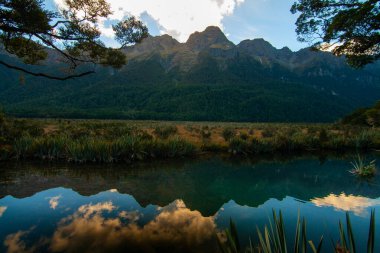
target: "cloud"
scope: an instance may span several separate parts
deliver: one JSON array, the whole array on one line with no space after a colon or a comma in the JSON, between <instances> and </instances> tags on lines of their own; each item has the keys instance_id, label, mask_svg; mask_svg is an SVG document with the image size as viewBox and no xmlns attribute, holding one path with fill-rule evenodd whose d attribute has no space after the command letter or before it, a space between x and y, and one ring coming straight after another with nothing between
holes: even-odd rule
<instances>
[{"instance_id":1,"label":"cloud","mask_svg":"<svg viewBox=\"0 0 380 253\"><path fill-rule=\"evenodd\" d=\"M7 248L7 253L26 253L33 252L33 249L27 249L27 247L25 243L22 239L22 237L26 236L29 232L30 231L19 231L15 233L8 235L4 241L4 246L8 247Z\"/></svg>"},{"instance_id":2,"label":"cloud","mask_svg":"<svg viewBox=\"0 0 380 253\"><path fill-rule=\"evenodd\" d=\"M188 38L190 34L196 31L203 31L206 27L211 25L218 26L223 29L222 22L223 18L232 14L237 6L243 3L246 0L195 0L191 1L183 0L107 0L111 5L113 13L110 17L111 20L121 20L130 14L138 17L144 20L144 16L148 15L151 19L148 21L154 20L156 24L155 28L159 27L159 34L169 34L181 42L185 42ZM100 28L104 36L112 37L112 28L107 24L106 19L100 23ZM54 0L57 5L62 7L64 0Z\"/></svg>"},{"instance_id":3,"label":"cloud","mask_svg":"<svg viewBox=\"0 0 380 253\"><path fill-rule=\"evenodd\" d=\"M311 202L320 207L325 206L329 207L330 206L335 208L335 210L350 211L354 213L355 215L364 217L368 216L367 208L380 205L380 199L372 199L360 196L348 195L344 193L339 195L331 194L325 197L312 199Z\"/></svg>"},{"instance_id":4,"label":"cloud","mask_svg":"<svg viewBox=\"0 0 380 253\"><path fill-rule=\"evenodd\" d=\"M61 197L60 195L58 196L48 198L49 200L49 204L51 209L55 210L59 204L59 200Z\"/></svg>"},{"instance_id":5,"label":"cloud","mask_svg":"<svg viewBox=\"0 0 380 253\"><path fill-rule=\"evenodd\" d=\"M4 245L7 249L6 253L28 253L39 252L41 248L48 244L48 239L45 237L40 238L37 242L32 245L27 245L26 240L25 240L30 233L36 228L32 226L29 230L23 231L21 230L15 233L8 235L5 239L3 243Z\"/></svg>"},{"instance_id":6,"label":"cloud","mask_svg":"<svg viewBox=\"0 0 380 253\"><path fill-rule=\"evenodd\" d=\"M5 206L0 206L0 219L6 210L8 208Z\"/></svg>"},{"instance_id":7,"label":"cloud","mask_svg":"<svg viewBox=\"0 0 380 253\"><path fill-rule=\"evenodd\" d=\"M214 234L216 226L213 217L203 217L200 212L188 210L182 201L176 201L173 204L163 208L159 214L153 220L142 226L137 223L140 216L137 211L132 212L122 211L115 216L102 215L118 209L110 202L82 206L72 215L63 219L60 223L51 240L50 249L53 252L115 252L119 250L127 253L129 248L137 252L151 252L170 249L173 252L184 252L187 248L197 252L198 247L205 247L210 250L209 243L215 247L216 245ZM127 224L124 219L128 220Z\"/></svg>"}]
</instances>

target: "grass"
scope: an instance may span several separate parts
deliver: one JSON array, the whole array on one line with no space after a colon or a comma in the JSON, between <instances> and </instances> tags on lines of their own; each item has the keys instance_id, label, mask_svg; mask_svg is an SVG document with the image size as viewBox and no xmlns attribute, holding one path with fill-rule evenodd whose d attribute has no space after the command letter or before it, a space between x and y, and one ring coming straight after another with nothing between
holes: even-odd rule
<instances>
[{"instance_id":1,"label":"grass","mask_svg":"<svg viewBox=\"0 0 380 253\"><path fill-rule=\"evenodd\" d=\"M322 247L324 240L323 234L320 239L317 245L311 240L308 239L306 222L305 217L301 219L299 214L295 229L295 237L291 239L287 236L283 216L281 211L277 214L273 209L272 214L272 220L269 220L269 225L265 226L263 231L257 227L256 229L257 235L259 239L258 245L253 246L251 242L247 248L243 249L240 244L236 227L232 220L230 220L230 227L224 231L225 236L222 240L220 236L217 237L220 250L223 253L238 253L242 252L251 253L308 253L306 252L318 253L322 252ZM357 251L353 229L349 214L346 212L346 231L341 221L339 221L339 226L338 226L340 238L338 242L332 241L332 245L331 252L342 253L349 253L364 252L362 251ZM370 225L368 231L366 253L375 253L375 213L372 209L370 219ZM289 240L293 241L294 243L293 247L290 246Z\"/></svg>"},{"instance_id":2,"label":"grass","mask_svg":"<svg viewBox=\"0 0 380 253\"><path fill-rule=\"evenodd\" d=\"M5 160L14 158L21 159L65 160L79 162L129 162L147 159L168 158L207 152L217 153L228 152L233 155L253 156L258 154L334 151L365 151L375 149L380 149L380 129L332 124L290 124L268 123L228 123L206 122L167 122L145 121L91 120L17 119L10 119L3 116L0 119L0 159Z\"/></svg>"},{"instance_id":3,"label":"grass","mask_svg":"<svg viewBox=\"0 0 380 253\"><path fill-rule=\"evenodd\" d=\"M353 167L349 172L360 177L373 177L376 173L376 161L374 160L367 162L366 161L363 157L358 154L356 158L351 163Z\"/></svg>"},{"instance_id":4,"label":"grass","mask_svg":"<svg viewBox=\"0 0 380 253\"><path fill-rule=\"evenodd\" d=\"M196 148L191 144L177 137L170 138L166 140L147 140L138 136L130 135L125 135L111 141L103 138L84 137L79 139L75 139L65 136L31 138L30 136L25 136L17 140L15 147L15 151L17 155L17 159L32 159L36 158L44 160L63 160L71 162L82 163L95 162L102 163L131 162L141 160L164 158L171 158L189 156L194 154Z\"/></svg>"}]
</instances>

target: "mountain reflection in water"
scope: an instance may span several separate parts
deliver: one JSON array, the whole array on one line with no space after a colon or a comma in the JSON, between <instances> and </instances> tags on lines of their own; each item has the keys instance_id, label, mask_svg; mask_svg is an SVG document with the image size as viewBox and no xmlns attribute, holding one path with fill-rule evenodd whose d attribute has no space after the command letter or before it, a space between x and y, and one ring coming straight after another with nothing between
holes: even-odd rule
<instances>
[{"instance_id":1,"label":"mountain reflection in water","mask_svg":"<svg viewBox=\"0 0 380 253\"><path fill-rule=\"evenodd\" d=\"M358 248L365 247L369 220L368 215L371 209L376 208L376 214L379 218L380 190L378 176L371 182L359 181L347 172L347 161L332 159L321 165L318 160L305 158L286 162L271 162L253 163L249 161L231 162L216 158L154 167L123 169L117 168L89 169L69 168L64 165L55 165L49 168L32 165L13 165L0 169L0 237L1 243L0 252L218 252L217 236L223 238L223 231L228 225L231 217L236 224L242 244L247 245L250 237L257 244L256 226L261 228L267 223L273 209L283 211L288 238L293 238L298 211L307 219L308 233L311 240L318 241L321 234L338 241L338 220L344 220L346 211L350 211ZM326 252L330 252L331 244L325 243ZM377 232L375 241L380 241L380 236ZM379 219L376 219L376 227L380 227Z\"/></svg>"}]
</instances>

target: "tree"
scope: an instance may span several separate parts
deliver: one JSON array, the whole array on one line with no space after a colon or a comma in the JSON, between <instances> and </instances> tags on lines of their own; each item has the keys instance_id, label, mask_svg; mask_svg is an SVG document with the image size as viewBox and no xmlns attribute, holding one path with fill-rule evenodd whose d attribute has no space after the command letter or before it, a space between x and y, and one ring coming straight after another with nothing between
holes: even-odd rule
<instances>
[{"instance_id":1,"label":"tree","mask_svg":"<svg viewBox=\"0 0 380 253\"><path fill-rule=\"evenodd\" d=\"M85 64L99 64L116 68L122 67L126 62L125 55L118 49L106 47L100 39L101 33L98 26L100 20L108 17L112 14L109 3L104 0L65 0L65 8L55 12L46 9L42 0L0 0L0 43L7 53L17 56L23 63L31 65L38 65L48 58L49 53L57 55L73 73L63 77L45 73L35 72L24 66L17 66L0 60L0 64L35 76L40 76L52 79L61 80L84 76L93 73L93 70L78 73L78 66ZM114 26L115 37L122 47L135 43L139 43L148 35L148 31L141 21L132 16Z\"/></svg>"},{"instance_id":2,"label":"tree","mask_svg":"<svg viewBox=\"0 0 380 253\"><path fill-rule=\"evenodd\" d=\"M292 6L291 10L292 14L301 13L296 22L298 38L301 42L310 42L315 48L322 49L330 48L335 55L339 56L344 55L351 66L359 68L375 61L380 58L380 0L297 0Z\"/></svg>"}]
</instances>

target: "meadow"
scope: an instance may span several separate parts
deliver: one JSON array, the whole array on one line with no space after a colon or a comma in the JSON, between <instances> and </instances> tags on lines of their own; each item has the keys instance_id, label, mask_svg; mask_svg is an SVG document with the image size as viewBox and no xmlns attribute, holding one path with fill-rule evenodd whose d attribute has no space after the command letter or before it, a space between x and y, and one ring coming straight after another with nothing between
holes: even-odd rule
<instances>
[{"instance_id":1,"label":"meadow","mask_svg":"<svg viewBox=\"0 0 380 253\"><path fill-rule=\"evenodd\" d=\"M313 152L331 151L344 152L349 151L364 152L380 148L380 129L336 124L305 124L283 123L239 123L140 121L102 120L26 119L13 119L2 116L0 120L0 160L16 159L20 160L27 159L56 160L80 163L94 162L103 163L131 162L143 160L160 159L200 155L207 153L228 153L232 155L254 156L259 154L278 153Z\"/></svg>"}]
</instances>

